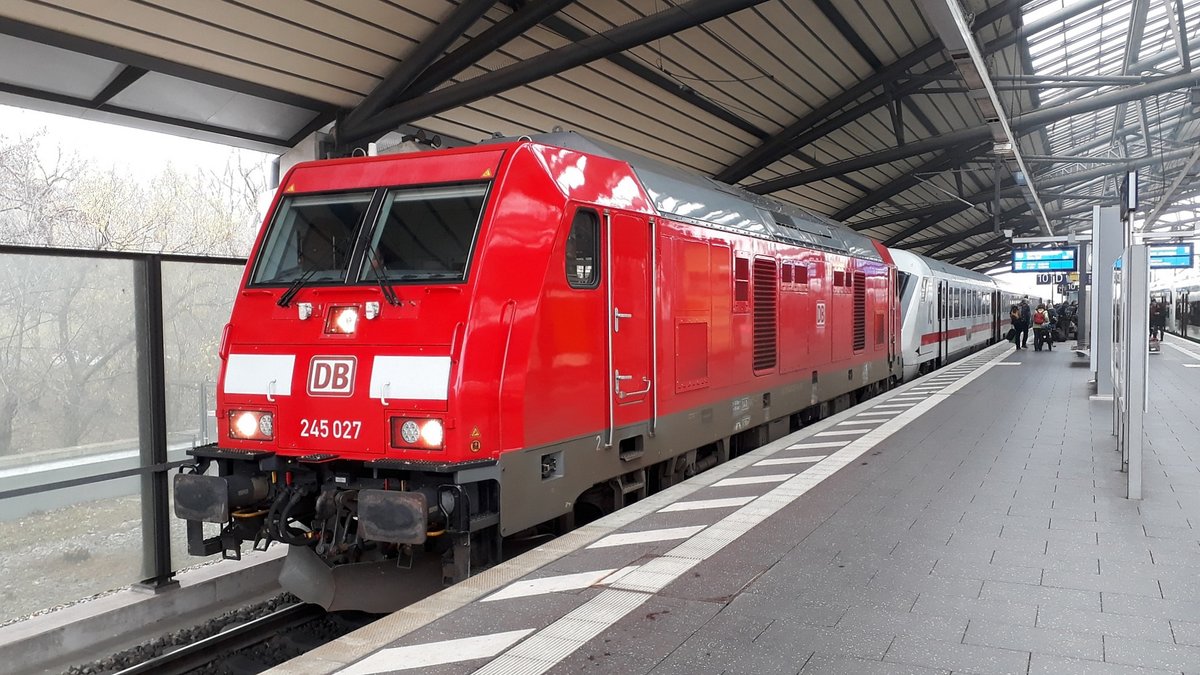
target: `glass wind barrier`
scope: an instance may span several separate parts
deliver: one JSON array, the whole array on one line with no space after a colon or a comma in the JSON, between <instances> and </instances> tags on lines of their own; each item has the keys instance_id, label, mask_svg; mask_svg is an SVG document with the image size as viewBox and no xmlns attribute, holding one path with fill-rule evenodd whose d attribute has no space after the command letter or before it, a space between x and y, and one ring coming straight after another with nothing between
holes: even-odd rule
<instances>
[{"instance_id":1,"label":"glass wind barrier","mask_svg":"<svg viewBox=\"0 0 1200 675\"><path fill-rule=\"evenodd\" d=\"M172 571L198 561L183 554L183 527L169 526L172 542L157 542L148 523L173 521L168 505L141 495L145 475L166 479L173 463L186 459L186 449L211 441L218 343L242 272L240 260L195 262L135 254L123 255L0 247L0 400L0 570L0 623L144 580L169 578ZM161 387L167 404L167 464L153 461L139 402ZM138 304L148 296L149 279L161 268L163 315L162 331L146 330L147 315ZM147 357L145 341L156 334L163 343L165 376L155 383L139 360ZM155 562L155 548L174 550L165 565Z\"/></svg>"}]
</instances>

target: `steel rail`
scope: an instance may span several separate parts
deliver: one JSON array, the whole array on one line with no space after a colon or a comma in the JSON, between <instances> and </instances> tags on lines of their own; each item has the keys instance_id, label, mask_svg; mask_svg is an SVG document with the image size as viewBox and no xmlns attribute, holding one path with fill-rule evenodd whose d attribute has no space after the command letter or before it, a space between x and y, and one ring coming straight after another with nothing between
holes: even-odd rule
<instances>
[{"instance_id":1,"label":"steel rail","mask_svg":"<svg viewBox=\"0 0 1200 675\"><path fill-rule=\"evenodd\" d=\"M156 675L181 675L210 663L222 656L266 640L281 631L323 616L326 612L317 605L307 604L288 605L266 615L148 660L140 664L118 671L115 675L139 675L152 673Z\"/></svg>"}]
</instances>

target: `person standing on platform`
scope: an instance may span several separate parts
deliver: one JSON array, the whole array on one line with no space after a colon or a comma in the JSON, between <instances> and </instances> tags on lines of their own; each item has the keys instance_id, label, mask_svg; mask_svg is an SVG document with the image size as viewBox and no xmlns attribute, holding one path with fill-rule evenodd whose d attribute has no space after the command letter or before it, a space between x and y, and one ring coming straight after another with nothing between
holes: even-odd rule
<instances>
[{"instance_id":1,"label":"person standing on platform","mask_svg":"<svg viewBox=\"0 0 1200 675\"><path fill-rule=\"evenodd\" d=\"M1047 308L1044 304L1039 304L1032 315L1032 321L1035 338L1035 351L1041 352L1043 345L1049 349L1053 338L1050 332L1052 323L1051 316Z\"/></svg>"},{"instance_id":2,"label":"person standing on platform","mask_svg":"<svg viewBox=\"0 0 1200 675\"><path fill-rule=\"evenodd\" d=\"M1006 339L1019 349L1020 345L1019 338L1020 332L1019 328L1020 324L1020 310L1019 303L1014 303L1009 308L1010 329L1006 335Z\"/></svg>"},{"instance_id":3,"label":"person standing on platform","mask_svg":"<svg viewBox=\"0 0 1200 675\"><path fill-rule=\"evenodd\" d=\"M1018 334L1019 340L1018 349L1026 349L1027 345L1032 317L1032 312L1029 304L1029 300L1028 296L1024 296L1019 305L1019 312L1020 316L1018 328Z\"/></svg>"},{"instance_id":4,"label":"person standing on platform","mask_svg":"<svg viewBox=\"0 0 1200 675\"><path fill-rule=\"evenodd\" d=\"M1167 315L1165 302L1153 302L1150 304L1149 317L1150 335L1151 339L1161 340L1166 327L1166 317Z\"/></svg>"}]
</instances>

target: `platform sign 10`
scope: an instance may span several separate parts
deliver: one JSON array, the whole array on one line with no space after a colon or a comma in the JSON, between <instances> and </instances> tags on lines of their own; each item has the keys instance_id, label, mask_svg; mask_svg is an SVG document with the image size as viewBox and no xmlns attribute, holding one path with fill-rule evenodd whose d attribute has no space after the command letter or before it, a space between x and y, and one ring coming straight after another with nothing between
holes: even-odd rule
<instances>
[{"instance_id":1,"label":"platform sign 10","mask_svg":"<svg viewBox=\"0 0 1200 675\"><path fill-rule=\"evenodd\" d=\"M1057 247L1059 248L1013 249L1012 272L1072 272L1077 270L1076 247Z\"/></svg>"},{"instance_id":2,"label":"platform sign 10","mask_svg":"<svg viewBox=\"0 0 1200 675\"><path fill-rule=\"evenodd\" d=\"M1184 243L1182 244L1155 244L1149 246L1149 260L1151 269L1192 269L1194 261L1193 243Z\"/></svg>"}]
</instances>

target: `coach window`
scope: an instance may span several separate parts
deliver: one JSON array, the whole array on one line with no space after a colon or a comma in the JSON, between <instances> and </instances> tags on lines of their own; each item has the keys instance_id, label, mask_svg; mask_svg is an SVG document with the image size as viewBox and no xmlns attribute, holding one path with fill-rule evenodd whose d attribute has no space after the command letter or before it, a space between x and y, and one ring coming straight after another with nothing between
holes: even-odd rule
<instances>
[{"instance_id":1,"label":"coach window","mask_svg":"<svg viewBox=\"0 0 1200 675\"><path fill-rule=\"evenodd\" d=\"M595 212L588 210L579 210L574 217L566 243L565 254L566 277L569 285L574 288L596 288L599 282L598 266L599 256L599 221Z\"/></svg>"}]
</instances>

